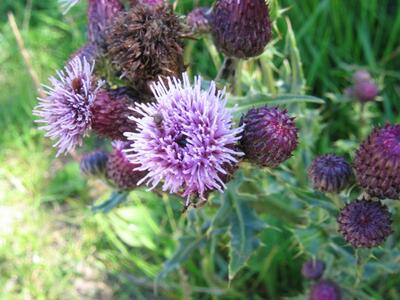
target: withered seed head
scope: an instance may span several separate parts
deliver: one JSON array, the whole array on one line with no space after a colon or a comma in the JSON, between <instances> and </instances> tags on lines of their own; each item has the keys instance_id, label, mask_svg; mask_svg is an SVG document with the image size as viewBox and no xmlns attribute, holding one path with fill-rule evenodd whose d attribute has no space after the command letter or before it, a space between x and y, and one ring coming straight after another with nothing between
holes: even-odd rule
<instances>
[{"instance_id":1,"label":"withered seed head","mask_svg":"<svg viewBox=\"0 0 400 300\"><path fill-rule=\"evenodd\" d=\"M163 77L170 76L178 76L184 71L183 56L183 45L180 38L182 30L179 20L169 5L161 5L151 6L138 4L129 11L120 15L108 29L105 35L105 48L106 55L113 65L116 70L129 80L132 85L138 88L144 88L148 91L148 84L158 79L159 76Z\"/></svg>"}]
</instances>

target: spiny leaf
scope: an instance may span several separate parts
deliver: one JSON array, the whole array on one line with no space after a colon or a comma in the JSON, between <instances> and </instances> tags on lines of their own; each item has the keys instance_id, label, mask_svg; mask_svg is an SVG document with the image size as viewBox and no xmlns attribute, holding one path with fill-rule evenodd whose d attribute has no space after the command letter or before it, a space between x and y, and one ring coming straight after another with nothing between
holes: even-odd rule
<instances>
[{"instance_id":1,"label":"spiny leaf","mask_svg":"<svg viewBox=\"0 0 400 300\"><path fill-rule=\"evenodd\" d=\"M255 211L248 205L248 203L239 199L234 199L232 194L228 192L227 193L231 202L234 207L234 211L230 219L230 232L231 240L229 246L229 255L230 259L229 264L229 280L232 280L235 276L246 264L252 253L260 246L261 242L256 236L266 225L257 218Z\"/></svg>"},{"instance_id":2,"label":"spiny leaf","mask_svg":"<svg viewBox=\"0 0 400 300\"><path fill-rule=\"evenodd\" d=\"M114 191L111 195L109 199L98 205L92 207L92 211L95 213L101 212L103 213L107 213L111 211L114 208L127 200L129 193L128 191Z\"/></svg>"}]
</instances>

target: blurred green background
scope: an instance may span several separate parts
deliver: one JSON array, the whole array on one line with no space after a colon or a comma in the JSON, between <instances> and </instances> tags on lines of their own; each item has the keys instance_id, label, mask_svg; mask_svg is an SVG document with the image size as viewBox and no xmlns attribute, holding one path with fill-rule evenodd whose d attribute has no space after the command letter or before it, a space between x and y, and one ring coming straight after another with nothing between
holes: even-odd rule
<instances>
[{"instance_id":1,"label":"blurred green background","mask_svg":"<svg viewBox=\"0 0 400 300\"><path fill-rule=\"evenodd\" d=\"M291 242L291 233L283 228L281 232L270 230L262 234L262 240L266 245L257 256L263 259L249 264L258 267L235 280L229 285L203 272L208 269L206 260L201 271L195 263L203 256L200 251L168 280L159 285L157 294L153 294L154 280L162 268L162 263L170 257L177 245L176 238L185 220L180 214L180 204L140 191L131 196L129 204L107 215L92 214L88 205L110 191L99 181L87 181L80 174L78 164L70 157L55 159L51 145L36 128L31 112L37 101L36 87L23 60L9 22L8 13L13 13L30 57L33 69L43 83L58 69L62 67L70 54L85 43L86 13L85 1L73 8L69 14L63 16L56 0L1 0L0 6L0 138L0 299L274 299L295 295L303 290L299 269L304 258L298 255ZM286 10L283 15L290 19L302 57L305 77L307 81L307 93L327 100L321 115L323 132L316 145L316 152L326 152L330 145L340 143L342 150L353 149L354 145L342 142L351 139L360 124L355 112L359 112L359 106L338 100L353 71L362 68L369 70L381 87L380 101L367 107L367 119L370 124L380 124L399 121L400 100L400 1L388 0L349 1L345 0L280 0L279 5ZM214 76L216 70L208 67L210 56L201 43L193 47L193 69L207 76ZM395 277L388 277L384 286L376 286L376 299L400 299L399 282ZM180 0L178 8L179 12L189 12L193 6L211 4L212 1ZM277 219L276 226L282 227Z\"/></svg>"}]
</instances>

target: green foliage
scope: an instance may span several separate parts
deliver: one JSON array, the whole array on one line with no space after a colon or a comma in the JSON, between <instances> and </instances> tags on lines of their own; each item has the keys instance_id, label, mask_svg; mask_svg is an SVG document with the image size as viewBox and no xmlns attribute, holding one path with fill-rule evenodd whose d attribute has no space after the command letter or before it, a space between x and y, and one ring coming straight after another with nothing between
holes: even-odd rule
<instances>
[{"instance_id":1,"label":"green foliage","mask_svg":"<svg viewBox=\"0 0 400 300\"><path fill-rule=\"evenodd\" d=\"M311 191L306 176L306 169L315 155L333 151L351 158L360 140L370 131L373 124L399 120L399 60L400 6L389 0L354 1L336 0L270 1L274 22L275 38L259 58L240 63L235 85L228 104L237 106L236 119L252 106L277 105L287 108L300 129L300 144L292 159L276 170L255 169L244 163L224 195L214 194L204 208L182 213L182 202L175 197L155 194L140 190L128 194L115 192L111 198L94 207L97 214L91 213L90 204L113 192L105 185L94 180L87 182L80 176L77 164L69 157L56 160L50 143L35 128L31 111L36 102L36 92L20 54L6 17L9 11L14 12L36 72L44 83L85 40L85 5L80 4L64 17L55 0L15 1L0 1L0 88L0 127L5 128L0 135L0 263L3 271L0 283L0 299L97 299L107 296L120 299L304 299L310 284L302 281L300 270L303 260L316 256L327 263L326 276L335 280L344 288L348 299L400 299L398 232L381 248L356 254L338 235L335 220L338 206L358 195L356 187L336 198ZM368 104L362 113L360 106L340 95L352 71L360 67L367 67L378 80L382 90L380 102ZM190 74L200 73L210 79L214 78L223 61L208 35L198 40L188 41L185 55ZM196 1L180 0L177 11L187 13ZM395 227L399 227L398 202L391 205ZM213 1L197 1L203 5Z\"/></svg>"}]
</instances>

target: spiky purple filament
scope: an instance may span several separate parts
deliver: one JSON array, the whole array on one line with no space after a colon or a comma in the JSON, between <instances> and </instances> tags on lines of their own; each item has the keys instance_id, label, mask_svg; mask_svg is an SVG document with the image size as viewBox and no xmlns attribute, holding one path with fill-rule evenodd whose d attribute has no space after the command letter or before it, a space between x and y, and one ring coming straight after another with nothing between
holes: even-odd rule
<instances>
[{"instance_id":1,"label":"spiky purple filament","mask_svg":"<svg viewBox=\"0 0 400 300\"><path fill-rule=\"evenodd\" d=\"M133 141L132 148L133 153L128 156L133 163L140 165L139 170L148 171L147 175L141 180L152 188L163 182L162 190L174 193L178 193L187 198L194 195L204 198L206 192L212 190L222 191L225 186L223 178L227 173L227 166L235 165L243 154L235 150L234 146L240 138L242 128L232 129L232 118L230 112L225 108L226 98L223 92L217 91L214 81L206 91L201 89L201 79L197 77L193 86L190 85L188 75L183 73L183 82L169 77L167 86L162 80L152 85L152 90L157 102L151 105L139 104L132 109L142 117L132 119L138 123L138 133L126 133L128 139Z\"/></svg>"}]
</instances>

